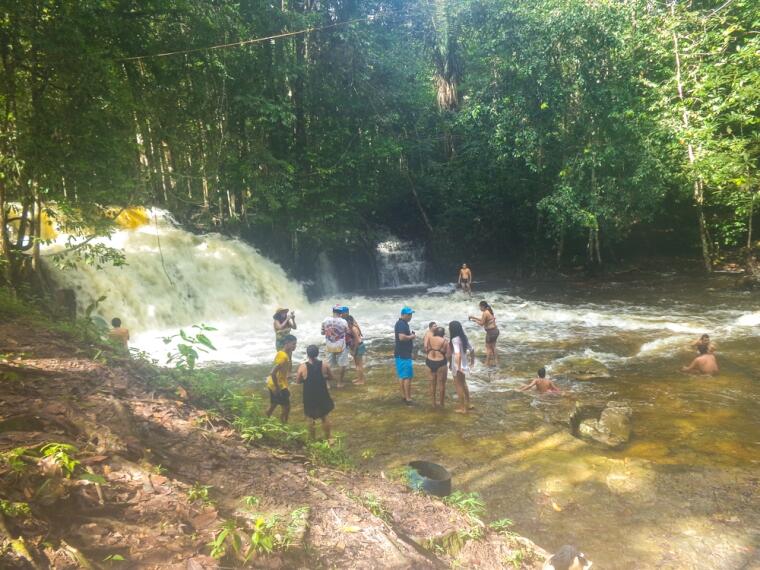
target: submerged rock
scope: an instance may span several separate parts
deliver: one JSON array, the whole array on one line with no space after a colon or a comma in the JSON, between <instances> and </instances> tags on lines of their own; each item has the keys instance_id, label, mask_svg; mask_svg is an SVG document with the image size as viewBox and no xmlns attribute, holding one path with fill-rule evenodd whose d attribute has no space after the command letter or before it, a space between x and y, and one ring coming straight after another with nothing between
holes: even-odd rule
<instances>
[{"instance_id":1,"label":"submerged rock","mask_svg":"<svg viewBox=\"0 0 760 570\"><path fill-rule=\"evenodd\" d=\"M596 379L610 378L611 376L608 367L597 359L589 357L571 357L562 360L554 366L553 371L554 375L563 375L569 378L582 381Z\"/></svg>"},{"instance_id":2,"label":"submerged rock","mask_svg":"<svg viewBox=\"0 0 760 570\"><path fill-rule=\"evenodd\" d=\"M628 442L631 434L631 424L632 410L630 406L627 402L618 402L610 401L602 412L599 420L593 419L584 420L579 427L579 431L580 435L594 440L604 444L610 447L617 447Z\"/></svg>"}]
</instances>

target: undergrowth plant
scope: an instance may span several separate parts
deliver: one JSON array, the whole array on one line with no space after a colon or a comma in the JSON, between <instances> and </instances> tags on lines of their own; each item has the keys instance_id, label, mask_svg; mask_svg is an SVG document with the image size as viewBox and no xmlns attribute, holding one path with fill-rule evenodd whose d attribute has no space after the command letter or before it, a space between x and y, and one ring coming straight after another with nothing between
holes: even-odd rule
<instances>
[{"instance_id":1,"label":"undergrowth plant","mask_svg":"<svg viewBox=\"0 0 760 570\"><path fill-rule=\"evenodd\" d=\"M203 505L211 505L215 502L209 497L209 492L213 487L209 485L203 485L196 481L191 488L187 492L187 497L190 502L200 501Z\"/></svg>"},{"instance_id":2,"label":"undergrowth plant","mask_svg":"<svg viewBox=\"0 0 760 570\"><path fill-rule=\"evenodd\" d=\"M211 549L210 553L213 558L219 559L229 555L245 564L257 555L270 554L275 551L284 551L294 545L297 538L304 531L308 524L309 507L304 506L294 510L287 516L282 516L275 514L251 514L250 518L244 519L229 519L224 522L209 544Z\"/></svg>"}]
</instances>

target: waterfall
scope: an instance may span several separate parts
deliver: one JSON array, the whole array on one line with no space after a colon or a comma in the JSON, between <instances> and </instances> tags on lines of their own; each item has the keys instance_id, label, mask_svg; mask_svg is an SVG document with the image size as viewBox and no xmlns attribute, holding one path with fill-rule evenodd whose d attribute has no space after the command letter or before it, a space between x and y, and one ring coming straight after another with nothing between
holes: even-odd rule
<instances>
[{"instance_id":1,"label":"waterfall","mask_svg":"<svg viewBox=\"0 0 760 570\"><path fill-rule=\"evenodd\" d=\"M338 293L340 289L336 275L336 271L334 266L328 256L323 252L317 256L316 263L316 282L319 293L323 296L329 296Z\"/></svg>"},{"instance_id":2,"label":"waterfall","mask_svg":"<svg viewBox=\"0 0 760 570\"><path fill-rule=\"evenodd\" d=\"M79 264L73 269L50 268L57 285L75 290L80 310L101 297L105 297L96 311L108 321L117 316L134 332L170 329L204 322L209 323L262 314L271 315L276 306L302 307L308 304L301 286L289 280L281 267L265 258L254 248L244 242L217 234L196 235L182 229L163 211L149 211L141 221L125 224L109 238L103 238L95 242L123 250L128 265L120 267L108 266L98 269L90 265ZM60 237L45 253L62 249L67 236Z\"/></svg>"},{"instance_id":3,"label":"waterfall","mask_svg":"<svg viewBox=\"0 0 760 570\"><path fill-rule=\"evenodd\" d=\"M377 262L379 287L383 289L420 286L425 286L426 266L424 255L424 246L415 244L409 241L404 241L393 238L377 244L375 253Z\"/></svg>"}]
</instances>

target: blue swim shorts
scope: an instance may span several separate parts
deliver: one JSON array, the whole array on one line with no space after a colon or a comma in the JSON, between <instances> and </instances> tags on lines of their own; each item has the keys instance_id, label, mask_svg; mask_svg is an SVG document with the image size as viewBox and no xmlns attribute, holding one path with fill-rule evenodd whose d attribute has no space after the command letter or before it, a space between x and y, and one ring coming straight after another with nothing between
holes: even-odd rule
<instances>
[{"instance_id":1,"label":"blue swim shorts","mask_svg":"<svg viewBox=\"0 0 760 570\"><path fill-rule=\"evenodd\" d=\"M400 380L413 378L413 359L406 359L398 357L395 357L395 363L396 367L397 375Z\"/></svg>"}]
</instances>

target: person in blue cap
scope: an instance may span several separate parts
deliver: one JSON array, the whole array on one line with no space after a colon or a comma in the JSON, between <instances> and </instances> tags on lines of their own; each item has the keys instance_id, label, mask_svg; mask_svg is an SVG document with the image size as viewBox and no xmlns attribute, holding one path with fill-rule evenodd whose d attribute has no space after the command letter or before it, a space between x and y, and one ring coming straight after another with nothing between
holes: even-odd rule
<instances>
[{"instance_id":1,"label":"person in blue cap","mask_svg":"<svg viewBox=\"0 0 760 570\"><path fill-rule=\"evenodd\" d=\"M327 357L327 362L330 368L337 373L337 388L342 388L345 375L349 362L349 348L345 338L350 331L348 324L344 317L348 312L348 307L337 305L332 310L333 316L325 319L322 324L321 331L325 338L325 342Z\"/></svg>"},{"instance_id":2,"label":"person in blue cap","mask_svg":"<svg viewBox=\"0 0 760 570\"><path fill-rule=\"evenodd\" d=\"M408 405L412 405L411 392L411 383L413 376L413 342L416 337L415 333L410 330L409 323L414 313L411 307L406 306L401 309L400 317L395 326L395 348L394 352L396 369L404 402Z\"/></svg>"}]
</instances>

